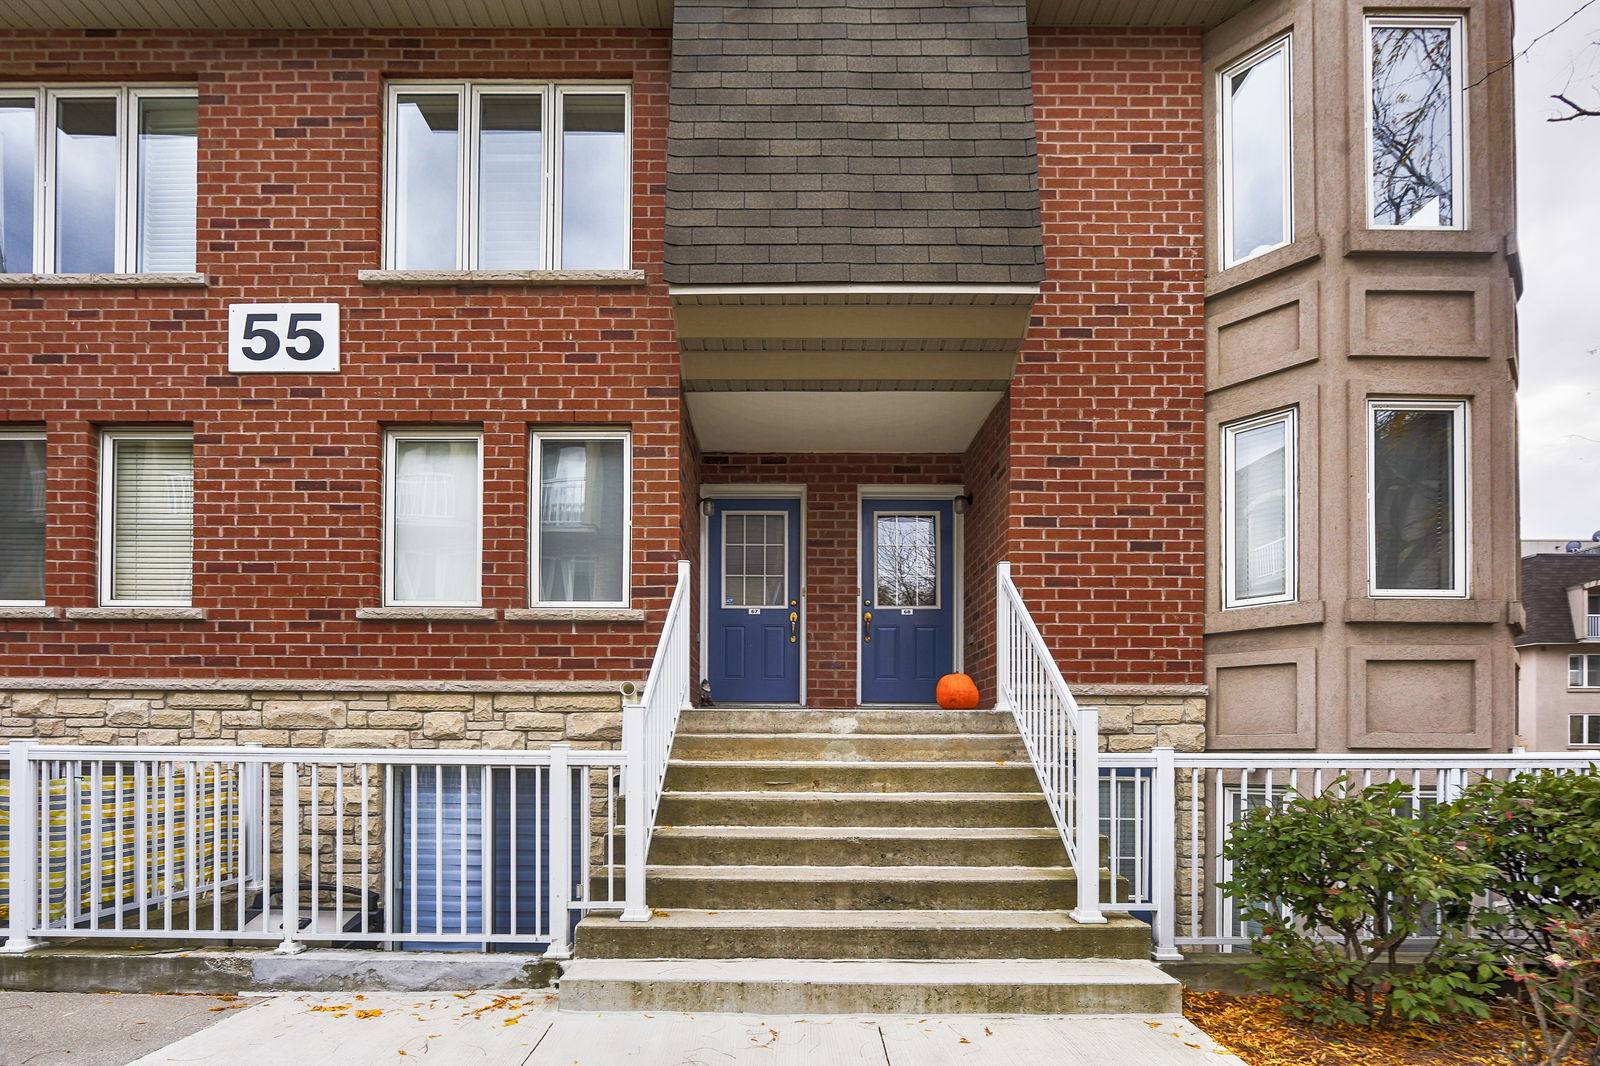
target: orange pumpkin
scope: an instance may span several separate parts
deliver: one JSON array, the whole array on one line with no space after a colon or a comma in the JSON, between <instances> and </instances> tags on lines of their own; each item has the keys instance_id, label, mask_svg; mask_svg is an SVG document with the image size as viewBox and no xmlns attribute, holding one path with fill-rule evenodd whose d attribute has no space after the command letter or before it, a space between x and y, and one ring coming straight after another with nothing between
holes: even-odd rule
<instances>
[{"instance_id":1,"label":"orange pumpkin","mask_svg":"<svg viewBox=\"0 0 1600 1066\"><path fill-rule=\"evenodd\" d=\"M944 676L938 681L936 689L936 699L940 707L946 709L975 709L979 702L979 693L971 677L963 673L952 673Z\"/></svg>"}]
</instances>

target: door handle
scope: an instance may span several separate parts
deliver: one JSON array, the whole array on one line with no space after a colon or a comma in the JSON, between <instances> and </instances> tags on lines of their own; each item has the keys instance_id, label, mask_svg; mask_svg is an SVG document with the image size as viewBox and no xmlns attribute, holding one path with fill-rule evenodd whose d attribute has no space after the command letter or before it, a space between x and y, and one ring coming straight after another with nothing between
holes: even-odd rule
<instances>
[{"instance_id":1,"label":"door handle","mask_svg":"<svg viewBox=\"0 0 1600 1066\"><path fill-rule=\"evenodd\" d=\"M872 637L871 634L872 612L868 611L863 613L864 633L863 638L864 642L871 642Z\"/></svg>"},{"instance_id":2,"label":"door handle","mask_svg":"<svg viewBox=\"0 0 1600 1066\"><path fill-rule=\"evenodd\" d=\"M797 632L798 612L791 611L789 615L790 631L790 635L789 639L791 643L797 643Z\"/></svg>"}]
</instances>

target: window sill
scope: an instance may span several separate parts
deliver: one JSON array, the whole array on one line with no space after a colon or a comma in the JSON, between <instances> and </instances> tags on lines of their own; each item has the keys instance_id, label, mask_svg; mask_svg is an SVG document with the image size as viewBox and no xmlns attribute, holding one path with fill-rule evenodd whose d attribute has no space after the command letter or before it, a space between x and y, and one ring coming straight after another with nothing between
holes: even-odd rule
<instances>
[{"instance_id":1,"label":"window sill","mask_svg":"<svg viewBox=\"0 0 1600 1066\"><path fill-rule=\"evenodd\" d=\"M547 286L578 285L615 286L644 285L647 279L644 271L640 270L360 270L357 277L363 285L375 286L398 285L421 286L470 286L493 285Z\"/></svg>"},{"instance_id":2,"label":"window sill","mask_svg":"<svg viewBox=\"0 0 1600 1066\"><path fill-rule=\"evenodd\" d=\"M205 287L210 283L204 273L78 273L74 274L0 274L0 288L145 287Z\"/></svg>"},{"instance_id":3,"label":"window sill","mask_svg":"<svg viewBox=\"0 0 1600 1066\"><path fill-rule=\"evenodd\" d=\"M115 607L69 608L65 612L66 619L82 621L197 621L206 619L205 609L194 607L160 606L121 606Z\"/></svg>"},{"instance_id":4,"label":"window sill","mask_svg":"<svg viewBox=\"0 0 1600 1066\"><path fill-rule=\"evenodd\" d=\"M1437 597L1413 598L1351 598L1346 601L1344 621L1358 623L1482 624L1504 622L1507 618L1507 607L1504 601Z\"/></svg>"},{"instance_id":5,"label":"window sill","mask_svg":"<svg viewBox=\"0 0 1600 1066\"><path fill-rule=\"evenodd\" d=\"M0 606L0 619L7 620L50 620L59 619L62 613L61 608L41 605L35 606L16 605L12 606Z\"/></svg>"},{"instance_id":6,"label":"window sill","mask_svg":"<svg viewBox=\"0 0 1600 1066\"><path fill-rule=\"evenodd\" d=\"M497 612L491 608L453 607L397 607L359 608L354 615L358 620L371 621L438 621L491 622L496 620Z\"/></svg>"},{"instance_id":7,"label":"window sill","mask_svg":"<svg viewBox=\"0 0 1600 1066\"><path fill-rule=\"evenodd\" d=\"M1208 275L1205 282L1205 296L1209 298L1225 293L1233 289L1294 268L1318 259L1322 254L1322 240L1316 236L1288 244Z\"/></svg>"},{"instance_id":8,"label":"window sill","mask_svg":"<svg viewBox=\"0 0 1600 1066\"><path fill-rule=\"evenodd\" d=\"M1481 231L1450 229L1416 229L1396 228L1378 229L1360 228L1346 232L1344 244L1344 256L1395 254L1424 255L1448 255L1490 257L1503 250L1503 243L1500 238Z\"/></svg>"},{"instance_id":9,"label":"window sill","mask_svg":"<svg viewBox=\"0 0 1600 1066\"><path fill-rule=\"evenodd\" d=\"M1324 603L1319 600L1265 604L1208 612L1205 621L1205 633L1209 634L1303 625L1318 624L1325 621Z\"/></svg>"},{"instance_id":10,"label":"window sill","mask_svg":"<svg viewBox=\"0 0 1600 1066\"><path fill-rule=\"evenodd\" d=\"M543 622L556 621L579 622L645 622L644 609L620 608L552 608L511 609L504 612L505 620L509 622Z\"/></svg>"}]
</instances>

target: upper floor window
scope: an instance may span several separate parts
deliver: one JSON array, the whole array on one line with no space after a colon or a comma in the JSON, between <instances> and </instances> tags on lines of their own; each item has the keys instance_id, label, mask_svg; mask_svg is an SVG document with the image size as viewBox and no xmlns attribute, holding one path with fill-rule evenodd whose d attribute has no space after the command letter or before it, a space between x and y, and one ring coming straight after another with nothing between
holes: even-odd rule
<instances>
[{"instance_id":1,"label":"upper floor window","mask_svg":"<svg viewBox=\"0 0 1600 1066\"><path fill-rule=\"evenodd\" d=\"M1570 688L1600 688L1600 655L1588 654L1569 654L1569 679L1568 684Z\"/></svg>"},{"instance_id":2,"label":"upper floor window","mask_svg":"<svg viewBox=\"0 0 1600 1066\"><path fill-rule=\"evenodd\" d=\"M1462 186L1464 150L1462 111L1462 18L1407 16L1367 18L1368 217L1371 226L1382 228L1461 228L1464 224Z\"/></svg>"},{"instance_id":3,"label":"upper floor window","mask_svg":"<svg viewBox=\"0 0 1600 1066\"><path fill-rule=\"evenodd\" d=\"M535 435L533 442L534 498L533 546L535 602L542 605L627 606L630 598L628 552L630 541L630 438L626 432L564 432Z\"/></svg>"},{"instance_id":4,"label":"upper floor window","mask_svg":"<svg viewBox=\"0 0 1600 1066\"><path fill-rule=\"evenodd\" d=\"M1219 76L1223 253L1223 267L1231 266L1288 243L1293 238L1292 195L1291 44L1286 35L1222 71Z\"/></svg>"},{"instance_id":5,"label":"upper floor window","mask_svg":"<svg viewBox=\"0 0 1600 1066\"><path fill-rule=\"evenodd\" d=\"M411 606L479 606L481 591L482 498L481 435L477 430L420 429L391 431L387 436L386 487L385 604Z\"/></svg>"},{"instance_id":6,"label":"upper floor window","mask_svg":"<svg viewBox=\"0 0 1600 1066\"><path fill-rule=\"evenodd\" d=\"M102 458L101 603L110 606L189 606L191 598L193 542L193 438L189 430L109 431L103 438Z\"/></svg>"},{"instance_id":7,"label":"upper floor window","mask_svg":"<svg viewBox=\"0 0 1600 1066\"><path fill-rule=\"evenodd\" d=\"M77 273L192 272L195 267L197 134L197 101L194 89L151 87L0 88L0 273Z\"/></svg>"},{"instance_id":8,"label":"upper floor window","mask_svg":"<svg viewBox=\"0 0 1600 1066\"><path fill-rule=\"evenodd\" d=\"M0 605L42 605L44 601L45 488L46 483L45 438L42 431L0 432Z\"/></svg>"},{"instance_id":9,"label":"upper floor window","mask_svg":"<svg viewBox=\"0 0 1600 1066\"><path fill-rule=\"evenodd\" d=\"M1370 593L1375 596L1467 596L1466 403L1459 401L1375 400L1368 403L1368 537Z\"/></svg>"},{"instance_id":10,"label":"upper floor window","mask_svg":"<svg viewBox=\"0 0 1600 1066\"><path fill-rule=\"evenodd\" d=\"M1229 608L1295 600L1296 529L1295 470L1296 414L1291 409L1223 427L1223 608Z\"/></svg>"},{"instance_id":11,"label":"upper floor window","mask_svg":"<svg viewBox=\"0 0 1600 1066\"><path fill-rule=\"evenodd\" d=\"M453 270L620 269L629 266L631 180L627 88L612 85L485 82L479 83L391 84L388 97L387 266L399 270Z\"/></svg>"}]
</instances>

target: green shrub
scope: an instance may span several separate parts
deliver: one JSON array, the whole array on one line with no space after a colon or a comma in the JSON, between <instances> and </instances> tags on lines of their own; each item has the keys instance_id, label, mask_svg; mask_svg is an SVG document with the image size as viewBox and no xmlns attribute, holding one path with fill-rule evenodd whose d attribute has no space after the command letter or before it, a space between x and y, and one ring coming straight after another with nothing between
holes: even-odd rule
<instances>
[{"instance_id":1,"label":"green shrub","mask_svg":"<svg viewBox=\"0 0 1600 1066\"><path fill-rule=\"evenodd\" d=\"M1466 788L1449 813L1473 859L1491 868L1482 886L1505 900L1474 916L1479 934L1506 949L1544 956L1556 951L1551 924L1600 911L1600 774L1592 770L1584 773L1535 772L1504 780L1482 780Z\"/></svg>"},{"instance_id":2,"label":"green shrub","mask_svg":"<svg viewBox=\"0 0 1600 1066\"><path fill-rule=\"evenodd\" d=\"M1244 969L1289 1003L1293 1014L1323 1023L1384 1024L1392 1018L1436 1023L1444 1013L1487 1014L1481 996L1492 990L1499 975L1486 954L1449 934L1467 922L1472 897L1492 871L1459 847L1450 821L1416 809L1410 788L1400 781L1345 794L1291 795L1281 806L1256 808L1235 824L1221 854L1233 865L1232 879L1221 887L1238 903L1243 919L1260 927L1250 943L1259 960ZM1398 955L1408 943L1428 937L1433 947L1403 970Z\"/></svg>"},{"instance_id":3,"label":"green shrub","mask_svg":"<svg viewBox=\"0 0 1600 1066\"><path fill-rule=\"evenodd\" d=\"M1600 912L1581 920L1550 922L1543 931L1555 950L1542 956L1522 955L1510 959L1506 973L1515 983L1514 1016L1520 1037L1509 1050L1509 1059L1516 1066L1559 1066L1566 1063L1600 1064Z\"/></svg>"}]
</instances>

